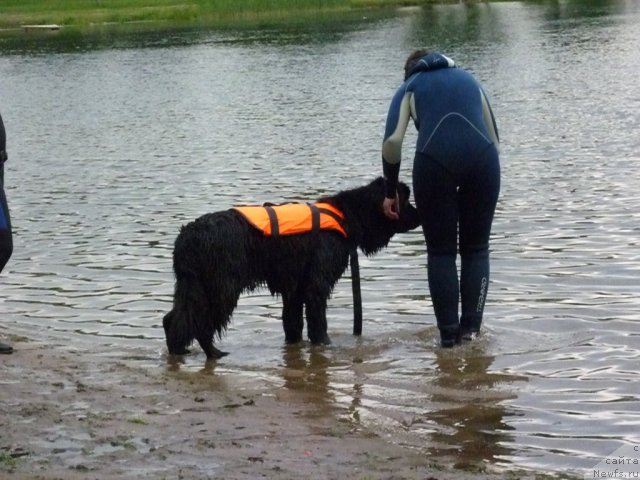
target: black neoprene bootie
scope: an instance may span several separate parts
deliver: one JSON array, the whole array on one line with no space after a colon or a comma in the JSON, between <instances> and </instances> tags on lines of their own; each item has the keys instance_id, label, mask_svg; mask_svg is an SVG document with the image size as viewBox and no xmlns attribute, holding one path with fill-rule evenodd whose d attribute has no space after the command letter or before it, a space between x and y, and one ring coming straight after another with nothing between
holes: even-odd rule
<instances>
[{"instance_id":1,"label":"black neoprene bootie","mask_svg":"<svg viewBox=\"0 0 640 480\"><path fill-rule=\"evenodd\" d=\"M480 333L478 330L467 330L469 331L465 331L461 332L460 337L462 342L470 342L475 340L479 337Z\"/></svg>"},{"instance_id":2,"label":"black neoprene bootie","mask_svg":"<svg viewBox=\"0 0 640 480\"><path fill-rule=\"evenodd\" d=\"M460 342L460 335L458 329L440 329L441 345L442 348L452 348Z\"/></svg>"},{"instance_id":3,"label":"black neoprene bootie","mask_svg":"<svg viewBox=\"0 0 640 480\"><path fill-rule=\"evenodd\" d=\"M460 333L461 341L467 342L475 340L479 336L480 332L481 323L481 319L469 317L463 315L460 321Z\"/></svg>"},{"instance_id":4,"label":"black neoprene bootie","mask_svg":"<svg viewBox=\"0 0 640 480\"><path fill-rule=\"evenodd\" d=\"M10 345L0 342L0 354L9 354L13 353L13 347Z\"/></svg>"}]
</instances>

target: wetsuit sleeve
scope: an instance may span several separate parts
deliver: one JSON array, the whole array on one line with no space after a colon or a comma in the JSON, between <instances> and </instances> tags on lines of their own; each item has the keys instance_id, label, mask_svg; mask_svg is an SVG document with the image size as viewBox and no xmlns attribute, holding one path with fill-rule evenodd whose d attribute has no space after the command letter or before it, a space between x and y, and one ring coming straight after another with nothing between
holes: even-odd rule
<instances>
[{"instance_id":1,"label":"wetsuit sleeve","mask_svg":"<svg viewBox=\"0 0 640 480\"><path fill-rule=\"evenodd\" d=\"M391 102L387 117L384 138L382 148L383 172L385 179L387 198L395 198L401 161L401 154L402 144L410 118L410 107L412 92L406 90L404 84L396 93Z\"/></svg>"},{"instance_id":2,"label":"wetsuit sleeve","mask_svg":"<svg viewBox=\"0 0 640 480\"><path fill-rule=\"evenodd\" d=\"M0 117L0 164L7 160L6 145L6 134L1 114ZM0 178L0 181L2 181L2 178Z\"/></svg>"},{"instance_id":3,"label":"wetsuit sleeve","mask_svg":"<svg viewBox=\"0 0 640 480\"><path fill-rule=\"evenodd\" d=\"M490 104L486 95L482 89L480 89L482 104L483 117L486 127L491 139L498 150L499 148L499 135L497 127L493 113Z\"/></svg>"},{"instance_id":4,"label":"wetsuit sleeve","mask_svg":"<svg viewBox=\"0 0 640 480\"><path fill-rule=\"evenodd\" d=\"M8 157L6 150L6 133L2 118L0 114L0 188L3 188L4 184L4 162L7 161Z\"/></svg>"}]
</instances>

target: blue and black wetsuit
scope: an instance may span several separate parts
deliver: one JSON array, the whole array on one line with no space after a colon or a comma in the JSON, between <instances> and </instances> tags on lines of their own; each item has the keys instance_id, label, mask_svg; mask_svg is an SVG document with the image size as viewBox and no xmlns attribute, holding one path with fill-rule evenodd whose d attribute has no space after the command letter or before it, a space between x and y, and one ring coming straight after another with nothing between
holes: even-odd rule
<instances>
[{"instance_id":1,"label":"blue and black wetsuit","mask_svg":"<svg viewBox=\"0 0 640 480\"><path fill-rule=\"evenodd\" d=\"M12 254L13 248L11 224L7 202L4 187L4 164L7 159L6 146L6 134L1 115L0 116L0 272L4 268Z\"/></svg>"},{"instance_id":2,"label":"blue and black wetsuit","mask_svg":"<svg viewBox=\"0 0 640 480\"><path fill-rule=\"evenodd\" d=\"M387 181L387 197L395 196L401 158L401 147L409 121L413 119L418 135L413 168L413 185L416 204L420 214L427 246L429 287L444 346L445 338L480 331L489 278L489 237L500 188L499 137L490 104L478 81L468 72L455 66L452 60L439 53L429 53L418 61L394 96L388 113L382 151L384 175ZM461 275L458 281L456 261L458 245L461 257ZM459 298L462 306L460 318L458 314Z\"/></svg>"}]
</instances>

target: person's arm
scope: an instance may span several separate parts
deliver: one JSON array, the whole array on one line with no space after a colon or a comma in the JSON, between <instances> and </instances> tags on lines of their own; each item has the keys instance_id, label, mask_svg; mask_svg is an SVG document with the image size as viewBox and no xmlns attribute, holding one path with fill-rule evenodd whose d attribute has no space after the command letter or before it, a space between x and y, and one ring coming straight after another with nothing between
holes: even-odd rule
<instances>
[{"instance_id":1,"label":"person's arm","mask_svg":"<svg viewBox=\"0 0 640 480\"><path fill-rule=\"evenodd\" d=\"M7 157L6 150L6 133L1 114L0 115L0 162L2 162L6 161Z\"/></svg>"},{"instance_id":2,"label":"person's arm","mask_svg":"<svg viewBox=\"0 0 640 480\"><path fill-rule=\"evenodd\" d=\"M483 116L484 122L489 133L491 139L498 150L499 150L499 135L497 127L493 113L489 102L487 97L481 87L480 92L482 104Z\"/></svg>"},{"instance_id":3,"label":"person's arm","mask_svg":"<svg viewBox=\"0 0 640 480\"><path fill-rule=\"evenodd\" d=\"M404 84L396 93L391 102L387 117L384 138L382 146L382 150L383 172L385 180L386 190L385 194L386 198L394 199L396 196L397 185L400 167L401 159L402 144L411 115L411 109L410 107L412 92L406 90Z\"/></svg>"},{"instance_id":4,"label":"person's arm","mask_svg":"<svg viewBox=\"0 0 640 480\"><path fill-rule=\"evenodd\" d=\"M2 118L0 114L0 188L3 188L4 182L4 162L7 162L8 156L6 150L6 133Z\"/></svg>"}]
</instances>

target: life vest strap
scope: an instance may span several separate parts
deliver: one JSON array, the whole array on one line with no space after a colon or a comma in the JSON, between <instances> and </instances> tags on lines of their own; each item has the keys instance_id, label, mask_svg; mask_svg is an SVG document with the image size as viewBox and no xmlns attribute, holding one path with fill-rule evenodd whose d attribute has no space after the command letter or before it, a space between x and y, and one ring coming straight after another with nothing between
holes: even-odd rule
<instances>
[{"instance_id":1,"label":"life vest strap","mask_svg":"<svg viewBox=\"0 0 640 480\"><path fill-rule=\"evenodd\" d=\"M317 233L320 229L320 213L319 208L315 205L309 205L311 212L311 216L312 224L311 229L312 233Z\"/></svg>"},{"instance_id":2,"label":"life vest strap","mask_svg":"<svg viewBox=\"0 0 640 480\"><path fill-rule=\"evenodd\" d=\"M318 209L319 213L321 213L327 215L331 217L343 228L344 228L344 217L331 210L327 208L322 207L318 207L314 205L314 207Z\"/></svg>"},{"instance_id":3,"label":"life vest strap","mask_svg":"<svg viewBox=\"0 0 640 480\"><path fill-rule=\"evenodd\" d=\"M279 229L279 225L278 218L273 206L265 204L264 207L266 210L268 215L271 228L271 235L276 237L280 235Z\"/></svg>"}]
</instances>

